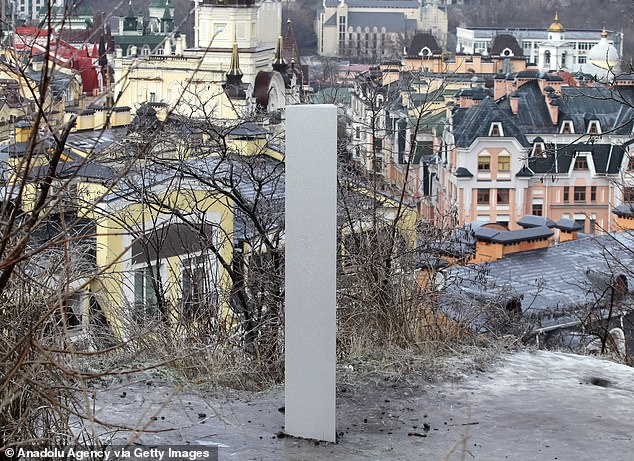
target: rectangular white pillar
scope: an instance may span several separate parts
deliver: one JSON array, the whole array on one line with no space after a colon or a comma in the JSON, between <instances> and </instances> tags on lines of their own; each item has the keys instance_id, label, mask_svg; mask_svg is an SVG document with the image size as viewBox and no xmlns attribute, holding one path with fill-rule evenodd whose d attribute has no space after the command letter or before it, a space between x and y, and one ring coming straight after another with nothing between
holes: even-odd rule
<instances>
[{"instance_id":1,"label":"rectangular white pillar","mask_svg":"<svg viewBox=\"0 0 634 461\"><path fill-rule=\"evenodd\" d=\"M285 433L294 436L335 442L336 340L336 241L337 111L335 105L295 105L286 107L286 124L285 251Z\"/></svg>"}]
</instances>

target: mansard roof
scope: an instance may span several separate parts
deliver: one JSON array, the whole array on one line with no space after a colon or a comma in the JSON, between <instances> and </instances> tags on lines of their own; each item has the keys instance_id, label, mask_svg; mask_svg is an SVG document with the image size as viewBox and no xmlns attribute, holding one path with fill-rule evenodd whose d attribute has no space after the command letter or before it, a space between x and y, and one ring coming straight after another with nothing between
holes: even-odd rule
<instances>
[{"instance_id":1,"label":"mansard roof","mask_svg":"<svg viewBox=\"0 0 634 461\"><path fill-rule=\"evenodd\" d=\"M410 20L401 12L350 12L348 15L348 27L354 28L377 27L379 32L384 26L387 32L403 32L416 30L416 20Z\"/></svg>"},{"instance_id":2,"label":"mansard roof","mask_svg":"<svg viewBox=\"0 0 634 461\"><path fill-rule=\"evenodd\" d=\"M382 8L380 9L392 8L396 9L401 8L409 8L418 9L422 7L418 0L345 0L345 4L350 8ZM325 0L324 6L330 8L336 7L342 2L339 0Z\"/></svg>"},{"instance_id":3,"label":"mansard roof","mask_svg":"<svg viewBox=\"0 0 634 461\"><path fill-rule=\"evenodd\" d=\"M491 47L490 54L495 56L502 55L503 51L509 48L515 57L519 56L519 57L523 56L523 50L519 45L515 37L509 34L500 34L495 37L492 42Z\"/></svg>"},{"instance_id":4,"label":"mansard roof","mask_svg":"<svg viewBox=\"0 0 634 461\"><path fill-rule=\"evenodd\" d=\"M454 118L455 134L455 145L458 147L469 147L477 138L484 137L489 137L489 131L492 123L497 122L501 123L504 137L507 138L511 137L515 138L524 146L528 147L530 144L522 132L508 115L502 110L498 106L491 98L487 97L480 104L470 107L457 117L458 121Z\"/></svg>"},{"instance_id":5,"label":"mansard roof","mask_svg":"<svg viewBox=\"0 0 634 461\"><path fill-rule=\"evenodd\" d=\"M420 52L425 48L427 48L431 51L432 55L438 55L442 53L442 49L441 49L433 35L429 33L421 33L416 34L413 38L410 45L407 49L407 56L409 57L416 58L420 57Z\"/></svg>"},{"instance_id":6,"label":"mansard roof","mask_svg":"<svg viewBox=\"0 0 634 461\"><path fill-rule=\"evenodd\" d=\"M550 116L546 97L542 92L539 81L535 79L525 83L514 91L513 96L519 97L517 114L512 113L508 96L498 101L498 105L525 134L536 133L559 133L564 122L569 121L573 122L574 132L578 134L587 133L589 122L595 120L599 122L602 132L609 132L618 135L626 135L631 133L634 125L634 110L631 106L634 96L634 90L626 87L613 90L602 87L576 87L562 86L560 95L556 94L551 101L551 105L558 107L558 124L554 125ZM555 91L552 88L546 92L551 94Z\"/></svg>"},{"instance_id":7,"label":"mansard roof","mask_svg":"<svg viewBox=\"0 0 634 461\"><path fill-rule=\"evenodd\" d=\"M634 116L634 110L630 106L633 94L630 88L622 88L615 90L603 87L561 87L562 94L559 107L559 127L564 121L569 120L573 122L575 133L583 133L587 131L588 121L597 120L601 126L602 131L618 135L626 135L632 132Z\"/></svg>"},{"instance_id":8,"label":"mansard roof","mask_svg":"<svg viewBox=\"0 0 634 461\"><path fill-rule=\"evenodd\" d=\"M620 146L612 144L580 143L569 145L559 145L547 144L545 150L546 155L529 157L527 166L530 173L537 174L555 174L568 173L572 162L579 153L585 153L591 155L595 170L597 174L615 174L619 173L622 163L624 154L624 149ZM524 169L519 172L524 176L532 176Z\"/></svg>"},{"instance_id":9,"label":"mansard roof","mask_svg":"<svg viewBox=\"0 0 634 461\"><path fill-rule=\"evenodd\" d=\"M547 133L554 132L556 128L553 124L549 112L544 96L542 95L538 80L532 80L524 84L514 91L513 96L518 96L518 110L517 114L512 114L509 98L505 98L498 103L499 107L506 113L510 115L516 125L525 133Z\"/></svg>"}]
</instances>

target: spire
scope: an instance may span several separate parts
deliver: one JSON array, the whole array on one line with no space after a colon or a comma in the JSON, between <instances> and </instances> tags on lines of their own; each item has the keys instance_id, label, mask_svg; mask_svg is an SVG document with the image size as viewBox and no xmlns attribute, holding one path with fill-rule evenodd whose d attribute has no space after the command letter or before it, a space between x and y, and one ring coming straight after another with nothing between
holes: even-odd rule
<instances>
[{"instance_id":1,"label":"spire","mask_svg":"<svg viewBox=\"0 0 634 461\"><path fill-rule=\"evenodd\" d=\"M230 99L244 99L246 96L245 86L242 81L243 74L239 66L239 57L237 40L234 33L234 37L230 68L226 75L226 83L223 85L225 92Z\"/></svg>"},{"instance_id":2,"label":"spire","mask_svg":"<svg viewBox=\"0 0 634 461\"><path fill-rule=\"evenodd\" d=\"M239 60L238 45L236 40L234 36L233 48L231 58L230 68L227 74L227 80L229 83L229 77L237 77L241 80L243 74L239 66Z\"/></svg>"},{"instance_id":3,"label":"spire","mask_svg":"<svg viewBox=\"0 0 634 461\"><path fill-rule=\"evenodd\" d=\"M279 35L276 49L274 61L273 65L273 69L281 73L282 73L286 70L288 66L284 59L283 54L283 36Z\"/></svg>"},{"instance_id":4,"label":"spire","mask_svg":"<svg viewBox=\"0 0 634 461\"><path fill-rule=\"evenodd\" d=\"M129 0L129 10L127 15L124 19L123 30L126 31L136 31L138 24L138 20L134 12L132 5L132 1Z\"/></svg>"}]
</instances>

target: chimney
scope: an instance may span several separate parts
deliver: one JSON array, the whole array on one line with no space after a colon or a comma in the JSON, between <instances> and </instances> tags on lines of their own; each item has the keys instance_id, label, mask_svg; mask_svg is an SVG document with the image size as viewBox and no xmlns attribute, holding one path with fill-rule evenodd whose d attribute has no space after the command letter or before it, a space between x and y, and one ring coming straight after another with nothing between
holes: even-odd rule
<instances>
[{"instance_id":1,"label":"chimney","mask_svg":"<svg viewBox=\"0 0 634 461\"><path fill-rule=\"evenodd\" d=\"M494 81L494 100L497 100L505 95L506 95L506 80L503 78L495 78Z\"/></svg>"},{"instance_id":2,"label":"chimney","mask_svg":"<svg viewBox=\"0 0 634 461\"><path fill-rule=\"evenodd\" d=\"M572 219L568 218L562 218L555 223L555 227L559 230L559 243L573 240L577 240L578 235L578 231L582 230L582 226Z\"/></svg>"},{"instance_id":3,"label":"chimney","mask_svg":"<svg viewBox=\"0 0 634 461\"><path fill-rule=\"evenodd\" d=\"M15 143L22 142L26 143L31 135L33 128L32 122L21 121L16 123L14 127L15 131Z\"/></svg>"},{"instance_id":4,"label":"chimney","mask_svg":"<svg viewBox=\"0 0 634 461\"><path fill-rule=\"evenodd\" d=\"M514 115L517 115L519 108L519 97L514 91L510 96L509 98L511 110Z\"/></svg>"}]
</instances>

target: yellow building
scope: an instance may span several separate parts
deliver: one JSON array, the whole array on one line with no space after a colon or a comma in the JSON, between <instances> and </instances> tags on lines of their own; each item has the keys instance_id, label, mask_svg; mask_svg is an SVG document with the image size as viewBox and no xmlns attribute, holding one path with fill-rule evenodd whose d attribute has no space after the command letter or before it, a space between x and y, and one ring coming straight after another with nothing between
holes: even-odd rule
<instances>
[{"instance_id":1,"label":"yellow building","mask_svg":"<svg viewBox=\"0 0 634 461\"><path fill-rule=\"evenodd\" d=\"M128 106L135 110L141 103L150 102L165 103L169 108L185 115L208 116L230 119L239 118L247 108L238 106L235 99L230 102L224 98L223 91L227 71L234 68L237 61L245 87L242 106L253 96L257 74L272 71L278 37L281 33L281 3L277 1L262 2L230 0L215 0L195 3L195 30L194 47L184 49L171 43L177 39L168 36L161 54L141 56L140 50L132 49L129 55L124 56L122 51L118 51L114 67L116 80L115 97L117 106ZM284 89L281 88L281 100L271 103L274 110L283 106Z\"/></svg>"}]
</instances>

